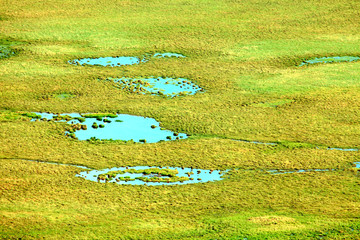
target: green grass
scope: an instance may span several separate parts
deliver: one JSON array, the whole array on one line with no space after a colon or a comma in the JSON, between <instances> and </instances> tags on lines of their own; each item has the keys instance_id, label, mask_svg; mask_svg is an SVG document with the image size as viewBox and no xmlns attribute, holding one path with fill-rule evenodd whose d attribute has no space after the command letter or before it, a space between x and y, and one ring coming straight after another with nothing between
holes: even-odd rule
<instances>
[{"instance_id":1,"label":"green grass","mask_svg":"<svg viewBox=\"0 0 360 240\"><path fill-rule=\"evenodd\" d=\"M352 163L360 160L358 152L327 151L325 147L359 148L360 62L309 65L297 67L303 60L328 56L360 56L360 18L357 1L265 1L261 0L191 1L128 0L100 1L89 0L5 1L0 4L0 46L16 53L0 60L0 238L9 239L67 238L90 239L315 239L358 239L360 235L359 215L359 174L352 170ZM100 118L106 113L121 113L155 118L163 128L192 135L188 139L150 144L116 141L79 141L65 136L66 123L44 122L30 122L31 112L77 113L91 113ZM98 169L129 165L190 167L206 169L221 169L238 168L229 177L219 182L168 187L122 186L114 184L101 184L74 177L80 170L75 168L18 160L27 159L84 165ZM99 79L116 78L145 78L150 76L161 77L186 78L205 89L204 93L168 99L156 96L131 94ZM77 58L116 56L143 56L157 52L176 52L188 57L155 59L138 65L117 67L80 66L70 65L67 61ZM336 168L340 171L276 176L263 173L268 169L315 169ZM280 143L276 146L255 145L230 139Z\"/></svg>"}]
</instances>

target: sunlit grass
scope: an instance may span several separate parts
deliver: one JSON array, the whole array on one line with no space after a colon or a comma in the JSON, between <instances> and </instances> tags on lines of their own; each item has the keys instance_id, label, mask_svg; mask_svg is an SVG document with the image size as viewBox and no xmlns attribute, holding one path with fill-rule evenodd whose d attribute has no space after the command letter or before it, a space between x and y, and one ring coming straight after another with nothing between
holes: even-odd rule
<instances>
[{"instance_id":1,"label":"sunlit grass","mask_svg":"<svg viewBox=\"0 0 360 240\"><path fill-rule=\"evenodd\" d=\"M0 45L9 46L17 54L0 60L0 159L0 179L0 238L8 238L161 239L314 239L322 237L332 239L357 239L359 235L359 175L350 165L359 159L358 152L328 151L327 147L359 148L360 62L309 65L297 67L305 59L329 56L360 56L360 42L358 4L354 1L263 1L259 0L197 1L124 0L106 1L83 0L19 1L4 0L0 6ZM190 139L153 144L139 144L110 141L83 142L67 138L64 134L66 123L32 122L21 113L35 112L122 113L156 118L165 129L191 134ZM23 158L36 160L84 165L98 169L129 165L194 167L206 169L237 169L224 180L214 183L169 187L123 186L93 183L74 176L81 170L71 167L51 165L19 160ZM151 76L158 77L186 78L205 89L204 93L170 99L155 96L131 94L101 80L108 78L146 78ZM77 58L119 56L141 56L158 52L174 52L182 54L187 58L154 59L138 65L117 67L75 66L66 62ZM264 173L269 169L316 169L335 168L339 171L276 176ZM236 141L232 139L280 143L275 146L259 145ZM61 99L62 94L69 94L69 98Z\"/></svg>"}]
</instances>

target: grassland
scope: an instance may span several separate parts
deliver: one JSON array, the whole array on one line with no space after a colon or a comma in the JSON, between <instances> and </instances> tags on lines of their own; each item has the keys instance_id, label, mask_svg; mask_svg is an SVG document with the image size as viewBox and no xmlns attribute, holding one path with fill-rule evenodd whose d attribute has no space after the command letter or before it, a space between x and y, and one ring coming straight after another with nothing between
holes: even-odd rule
<instances>
[{"instance_id":1,"label":"grassland","mask_svg":"<svg viewBox=\"0 0 360 240\"><path fill-rule=\"evenodd\" d=\"M314 146L327 147L360 148L360 62L309 65L297 67L304 59L327 56L360 56L360 17L357 1L275 1L253 0L194 1L124 0L107 1L81 0L18 1L0 0L0 46L16 54L0 61L0 238L11 239L243 239L360 239L360 174L351 170L353 162L360 161L359 152L328 151ZM66 123L33 122L21 113L38 112L122 113L152 117L161 122L161 127L191 135L189 139L152 144L139 144L107 141L101 142L76 141L65 136ZM25 159L83 165L98 169L120 166L179 166L209 169L236 169L222 181L203 184L155 187L100 184L74 177L81 170L74 167L31 162ZM205 89L204 93L171 99L148 95L137 95L122 91L99 79L148 76L187 78ZM147 63L119 68L69 65L66 61L82 57L139 56L158 52L172 52L184 54L187 58L153 59ZM333 168L338 171L316 173L273 175L263 172L269 169L304 169ZM236 141L230 139L280 142L278 146L259 145ZM58 98L66 93L70 98Z\"/></svg>"}]
</instances>

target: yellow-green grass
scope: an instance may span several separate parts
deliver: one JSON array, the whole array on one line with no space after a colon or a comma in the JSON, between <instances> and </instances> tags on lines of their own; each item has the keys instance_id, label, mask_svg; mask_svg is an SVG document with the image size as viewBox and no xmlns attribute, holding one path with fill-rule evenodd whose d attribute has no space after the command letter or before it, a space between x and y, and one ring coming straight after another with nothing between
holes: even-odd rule
<instances>
[{"instance_id":1,"label":"yellow-green grass","mask_svg":"<svg viewBox=\"0 0 360 240\"><path fill-rule=\"evenodd\" d=\"M359 148L360 62L312 65L297 67L304 59L327 56L360 56L360 18L357 1L266 1L262 0L190 1L127 0L122 1L86 0L15 1L3 0L0 5L0 42L8 42L18 54L0 61L0 217L0 238L159 239L312 239L323 236L329 239L357 239L359 235L359 175L350 169L353 162L360 161L358 152L331 151L314 147L346 147ZM152 117L159 121L164 128L193 135L189 139L152 144L138 144L106 141L102 142L76 141L65 136L66 123L32 122L20 113L34 111L97 113L124 113ZM167 187L123 186L90 182L74 176L80 169L25 161L19 159L27 159L84 165L98 169L129 165L194 167L208 169L239 169L220 182L195 185ZM145 77L149 76L184 77L204 88L207 92L169 100L155 96L130 94L115 88L103 80L109 77ZM186 55L183 59L153 59L143 64L115 68L69 65L67 61L77 58L115 56L139 56L156 52L174 52ZM280 175L265 174L264 169L339 169L333 172ZM282 143L277 146L254 145L230 140L239 139ZM55 97L62 93L71 93L74 97L63 100Z\"/></svg>"},{"instance_id":2,"label":"yellow-green grass","mask_svg":"<svg viewBox=\"0 0 360 240\"><path fill-rule=\"evenodd\" d=\"M219 236L226 238L243 236L258 239L275 236L284 238L288 235L295 234L301 239L310 238L325 232L331 236L333 231L341 237L340 231L351 233L351 227L358 235L359 227L356 219L359 208L359 180L349 171L283 175L271 175L256 171L235 171L230 178L220 182L169 187L121 186L114 184L98 184L73 176L80 170L73 167L59 166L13 159L11 160L1 160L1 187L3 194L1 207L2 237L15 237L32 238L42 237L105 238L132 237L136 239L179 238L200 238L207 239Z\"/></svg>"}]
</instances>

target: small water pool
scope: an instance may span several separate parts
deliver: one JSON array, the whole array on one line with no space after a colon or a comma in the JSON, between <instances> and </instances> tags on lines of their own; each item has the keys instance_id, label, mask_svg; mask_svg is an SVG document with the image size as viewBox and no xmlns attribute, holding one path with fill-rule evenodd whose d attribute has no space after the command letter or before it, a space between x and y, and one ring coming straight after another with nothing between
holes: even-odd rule
<instances>
[{"instance_id":1,"label":"small water pool","mask_svg":"<svg viewBox=\"0 0 360 240\"><path fill-rule=\"evenodd\" d=\"M179 58L183 58L187 57L181 54L175 53L167 52L165 53L156 53L151 57L158 58L169 58L174 57Z\"/></svg>"},{"instance_id":2,"label":"small water pool","mask_svg":"<svg viewBox=\"0 0 360 240\"><path fill-rule=\"evenodd\" d=\"M74 176L83 178L94 182L105 183L115 183L123 185L146 185L150 186L169 185L177 185L201 183L223 180L224 175L230 170L223 170L225 171L210 169L211 170L177 167L140 166L126 167L117 167L99 170L94 169L84 166L51 162L37 161L38 160L19 159L32 162L51 164L62 166L70 166L80 168L85 170Z\"/></svg>"},{"instance_id":3,"label":"small water pool","mask_svg":"<svg viewBox=\"0 0 360 240\"><path fill-rule=\"evenodd\" d=\"M155 119L123 114L88 114L70 113L56 114L35 112L32 121L35 121L40 119L45 120L49 120L59 122L66 122L71 126L71 130L65 133L67 135L73 138L77 138L79 140L87 140L91 139L94 140L98 139L103 140L118 140L139 142L142 143L153 143L161 141L166 141L183 139L187 138L187 135L183 133L178 133L160 128L159 123Z\"/></svg>"},{"instance_id":4,"label":"small water pool","mask_svg":"<svg viewBox=\"0 0 360 240\"><path fill-rule=\"evenodd\" d=\"M131 65L138 64L143 61L141 60L137 57L128 57L122 56L124 57L107 57L93 58L89 58L77 59L68 61L68 63L78 65L85 65L104 66L109 66L114 67L118 66Z\"/></svg>"},{"instance_id":5,"label":"small water pool","mask_svg":"<svg viewBox=\"0 0 360 240\"><path fill-rule=\"evenodd\" d=\"M197 85L193 83L187 79L183 78L165 78L161 77L139 78L124 78L108 78L107 80L115 83L118 88L134 93L149 94L171 97L188 95L192 95L198 92L203 92L204 90Z\"/></svg>"},{"instance_id":6,"label":"small water pool","mask_svg":"<svg viewBox=\"0 0 360 240\"><path fill-rule=\"evenodd\" d=\"M200 183L222 180L222 176L227 172L225 171L221 172L220 170L210 170L186 168L172 167L163 167L138 166L134 167L118 167L101 170L84 171L76 175L77 177L81 177L91 181L106 183L104 182L132 185L146 185L150 186L167 185L176 185Z\"/></svg>"},{"instance_id":7,"label":"small water pool","mask_svg":"<svg viewBox=\"0 0 360 240\"><path fill-rule=\"evenodd\" d=\"M325 63L331 63L342 62L346 62L359 61L360 59L360 57L350 56L337 56L335 57L328 57L316 58L304 61L304 62L299 65L300 66L302 66L310 64Z\"/></svg>"},{"instance_id":8,"label":"small water pool","mask_svg":"<svg viewBox=\"0 0 360 240\"><path fill-rule=\"evenodd\" d=\"M152 55L146 55L145 57L141 58L133 56L122 56L106 57L92 58L88 58L69 60L68 63L75 65L81 65L106 66L117 67L122 66L139 64L140 63L144 63L148 61L152 58L169 58L173 57L178 58L185 58L186 56L176 53L167 52L165 53L156 53Z\"/></svg>"}]
</instances>

